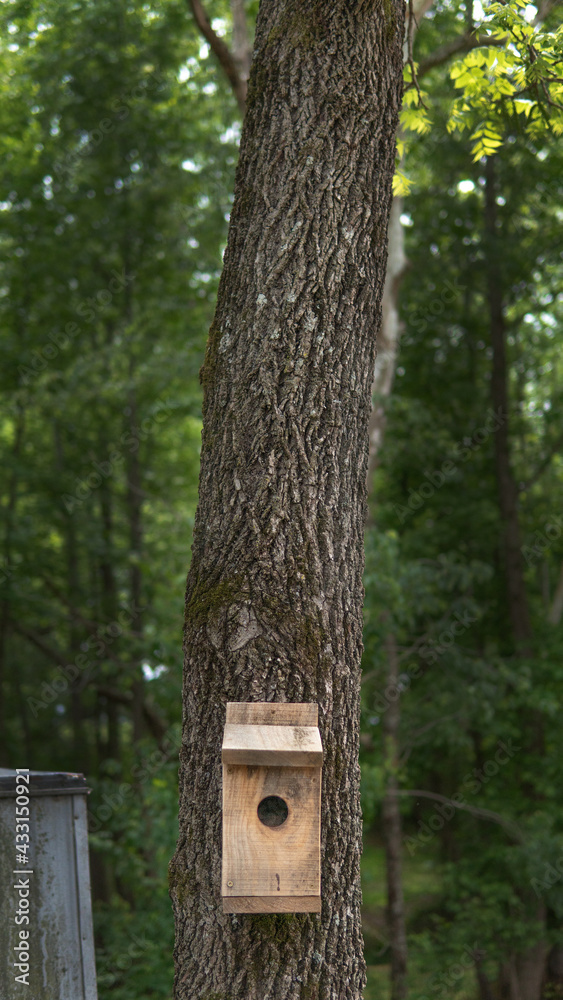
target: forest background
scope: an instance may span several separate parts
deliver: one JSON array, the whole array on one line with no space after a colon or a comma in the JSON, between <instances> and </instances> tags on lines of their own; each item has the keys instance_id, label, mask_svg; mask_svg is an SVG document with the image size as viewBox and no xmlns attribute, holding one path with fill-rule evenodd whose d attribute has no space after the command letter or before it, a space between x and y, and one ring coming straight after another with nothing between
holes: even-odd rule
<instances>
[{"instance_id":1,"label":"forest background","mask_svg":"<svg viewBox=\"0 0 563 1000\"><path fill-rule=\"evenodd\" d=\"M165 999L171 992L173 923L165 873L177 836L177 766L181 713L181 625L197 486L201 423L200 366L214 307L234 182L241 114L227 76L193 18L192 5L178 0L79 0L71 2L10 0L2 9L0 132L1 509L0 519L0 765L85 772L90 784L90 842L100 1000ZM394 212L400 247L388 308L400 310L395 340L381 351L372 435L371 496L366 548L362 764L364 931L369 977L366 998L387 997L391 953L386 881L403 892L411 999L443 995L456 1000L508 996L522 954L533 955L545 999L563 996L563 810L561 802L563 643L562 367L557 340L561 325L563 150L550 129L530 136L518 115L507 114L477 153L468 131L448 131L461 48L449 43L470 34L481 5L437 0L419 20L415 49L429 113L413 116ZM214 35L232 45L232 8L222 0L210 0L207 9ZM250 32L258 4L249 2L245 14Z\"/></svg>"}]
</instances>

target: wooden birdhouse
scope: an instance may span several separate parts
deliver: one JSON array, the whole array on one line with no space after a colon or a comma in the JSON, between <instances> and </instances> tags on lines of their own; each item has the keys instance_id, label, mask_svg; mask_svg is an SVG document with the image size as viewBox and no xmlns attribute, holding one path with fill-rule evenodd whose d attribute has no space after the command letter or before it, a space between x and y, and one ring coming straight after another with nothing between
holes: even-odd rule
<instances>
[{"instance_id":1,"label":"wooden birdhouse","mask_svg":"<svg viewBox=\"0 0 563 1000\"><path fill-rule=\"evenodd\" d=\"M222 749L223 789L222 887L223 913L244 913L320 912L320 802L323 753L318 724L318 705L312 704L259 703L228 703Z\"/></svg>"}]
</instances>

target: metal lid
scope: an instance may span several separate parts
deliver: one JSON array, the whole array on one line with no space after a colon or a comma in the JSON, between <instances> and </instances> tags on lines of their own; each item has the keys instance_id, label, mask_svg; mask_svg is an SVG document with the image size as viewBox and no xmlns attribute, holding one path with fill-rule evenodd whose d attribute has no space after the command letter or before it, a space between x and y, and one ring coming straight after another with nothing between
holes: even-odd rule
<instances>
[{"instance_id":1,"label":"metal lid","mask_svg":"<svg viewBox=\"0 0 563 1000\"><path fill-rule=\"evenodd\" d=\"M68 772L43 772L31 770L22 774L17 775L15 769L0 768L0 798L16 797L16 777L18 777L20 788L25 785L27 794L31 797L38 796L50 796L74 794L89 794L90 790L86 784L86 780L83 774ZM25 780L29 774L29 783Z\"/></svg>"}]
</instances>

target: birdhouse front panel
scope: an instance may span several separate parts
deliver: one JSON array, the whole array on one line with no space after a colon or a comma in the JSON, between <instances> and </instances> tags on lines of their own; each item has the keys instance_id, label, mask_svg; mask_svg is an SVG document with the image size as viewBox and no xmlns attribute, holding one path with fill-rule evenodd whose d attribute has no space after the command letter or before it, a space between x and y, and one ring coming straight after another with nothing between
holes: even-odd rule
<instances>
[{"instance_id":1,"label":"birdhouse front panel","mask_svg":"<svg viewBox=\"0 0 563 1000\"><path fill-rule=\"evenodd\" d=\"M317 726L318 712L316 705L294 705L271 703L250 705L229 703L223 746L223 828L222 891L224 912L320 912L320 812L322 747Z\"/></svg>"}]
</instances>

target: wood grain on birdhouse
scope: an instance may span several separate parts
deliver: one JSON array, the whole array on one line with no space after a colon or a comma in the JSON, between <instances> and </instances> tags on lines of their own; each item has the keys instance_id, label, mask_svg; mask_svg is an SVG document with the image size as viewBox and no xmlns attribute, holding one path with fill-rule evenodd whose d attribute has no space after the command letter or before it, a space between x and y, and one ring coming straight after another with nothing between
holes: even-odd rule
<instances>
[{"instance_id":1,"label":"wood grain on birdhouse","mask_svg":"<svg viewBox=\"0 0 563 1000\"><path fill-rule=\"evenodd\" d=\"M225 727L222 754L222 763L245 764L249 765L322 766L323 752L319 732L317 726L261 725L245 725L227 724Z\"/></svg>"},{"instance_id":2,"label":"wood grain on birdhouse","mask_svg":"<svg viewBox=\"0 0 563 1000\"><path fill-rule=\"evenodd\" d=\"M316 705L262 704L232 704L227 705L227 718L223 748L223 832L222 891L224 912L320 912L320 811L322 747L317 726L318 710Z\"/></svg>"}]
</instances>

